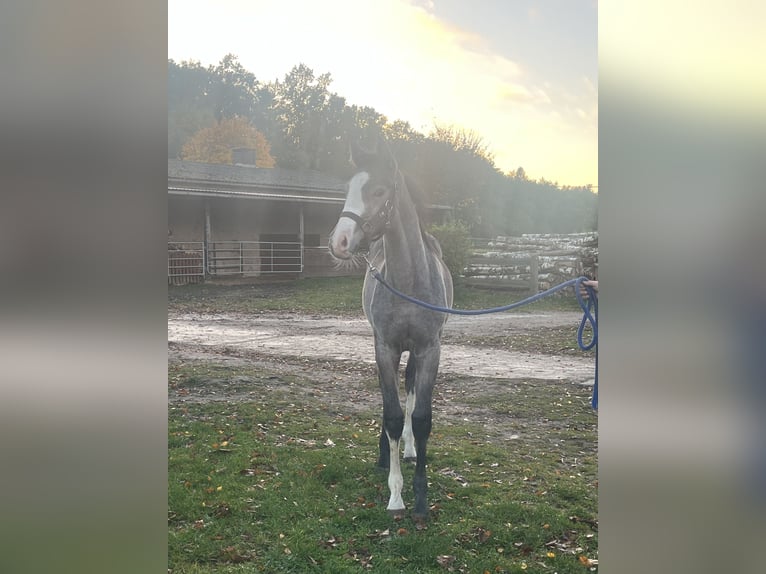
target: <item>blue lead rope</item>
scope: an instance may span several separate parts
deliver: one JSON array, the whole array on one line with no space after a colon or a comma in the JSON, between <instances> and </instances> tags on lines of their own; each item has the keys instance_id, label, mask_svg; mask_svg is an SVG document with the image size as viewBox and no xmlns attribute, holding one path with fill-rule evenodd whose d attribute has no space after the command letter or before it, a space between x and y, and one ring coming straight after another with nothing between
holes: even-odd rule
<instances>
[{"instance_id":1,"label":"blue lead rope","mask_svg":"<svg viewBox=\"0 0 766 574\"><path fill-rule=\"evenodd\" d=\"M580 306L583 311L583 316L577 332L577 339L578 345L582 350L586 351L596 347L596 362L593 393L591 403L593 408L597 410L598 406L598 327L597 323L598 311L598 303L595 289L581 283L589 279L583 276L572 279L539 293L509 305L477 310L465 310L448 308L435 305L419 300L404 293L391 286L384 280L380 271L367 261L370 272L376 280L394 294L412 303L427 309L439 312L457 315L480 315L508 311L532 303L570 286L574 286L575 295ZM592 333L590 341L585 344L583 337L586 325L590 325ZM583 297L581 293L583 287L588 294L587 302Z\"/></svg>"}]
</instances>

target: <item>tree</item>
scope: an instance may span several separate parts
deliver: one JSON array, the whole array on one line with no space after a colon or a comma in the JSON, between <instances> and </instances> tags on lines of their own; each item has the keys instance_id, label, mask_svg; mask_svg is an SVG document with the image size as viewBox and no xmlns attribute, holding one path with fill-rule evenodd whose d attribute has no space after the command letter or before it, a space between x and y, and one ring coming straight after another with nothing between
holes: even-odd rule
<instances>
[{"instance_id":1,"label":"tree","mask_svg":"<svg viewBox=\"0 0 766 574\"><path fill-rule=\"evenodd\" d=\"M167 95L168 99L168 158L175 158L179 157L183 143L202 128L211 126L215 123L214 110L209 94L211 79L211 73L198 62L183 62L179 64L170 59L168 65Z\"/></svg>"},{"instance_id":2,"label":"tree","mask_svg":"<svg viewBox=\"0 0 766 574\"><path fill-rule=\"evenodd\" d=\"M484 235L490 231L487 227L488 218L487 213L494 214L494 209L486 207L488 200L491 196L492 190L502 176L495 167L488 147L480 136L474 132L443 125L435 125L428 137L412 145L402 146L410 149L407 160L401 161L402 167L415 173L422 186L430 191L432 202L453 206L456 219L470 226L472 234Z\"/></svg>"},{"instance_id":3,"label":"tree","mask_svg":"<svg viewBox=\"0 0 766 574\"><path fill-rule=\"evenodd\" d=\"M252 120L261 112L258 108L260 89L260 85L254 74L246 70L238 60L237 56L228 53L215 68L211 67L210 72L212 81L210 91L214 106L217 120L238 116L246 117Z\"/></svg>"},{"instance_id":4,"label":"tree","mask_svg":"<svg viewBox=\"0 0 766 574\"><path fill-rule=\"evenodd\" d=\"M328 87L331 82L330 73L315 76L313 70L304 64L299 64L290 71L281 82L277 82L270 86L274 96L271 108L277 124L281 129L282 141L278 142L278 155L281 165L288 167L308 167L319 170L325 133L328 125L327 111L331 96Z\"/></svg>"},{"instance_id":5,"label":"tree","mask_svg":"<svg viewBox=\"0 0 766 574\"><path fill-rule=\"evenodd\" d=\"M429 136L433 140L445 143L455 151L462 152L475 156L484 160L491 166L494 167L494 159L489 147L482 137L477 132L460 128L450 125L446 125L435 123Z\"/></svg>"},{"instance_id":6,"label":"tree","mask_svg":"<svg viewBox=\"0 0 766 574\"><path fill-rule=\"evenodd\" d=\"M237 147L247 147L256 149L256 167L274 167L275 161L270 152L270 145L264 135L248 122L247 118L237 117L219 120L213 127L201 129L196 133L184 144L181 154L181 158L186 160L225 164L232 164L231 149Z\"/></svg>"},{"instance_id":7,"label":"tree","mask_svg":"<svg viewBox=\"0 0 766 574\"><path fill-rule=\"evenodd\" d=\"M262 84L235 57L229 53L217 66L203 67L197 62L168 63L168 156L231 164L231 147L253 147L257 149L257 165L291 168L311 168L345 179L353 173L349 161L349 144L353 141L371 143L384 134L401 169L419 184L430 202L452 206L455 220L467 225L471 235L484 237L535 232L570 232L594 229L597 225L597 195L587 187L565 188L544 179L531 180L522 167L503 173L496 167L487 142L476 132L444 124L435 124L426 137L403 120L390 120L370 106L349 105L343 97L329 91L332 77L328 73L317 75L304 64L297 65L280 81Z\"/></svg>"}]
</instances>

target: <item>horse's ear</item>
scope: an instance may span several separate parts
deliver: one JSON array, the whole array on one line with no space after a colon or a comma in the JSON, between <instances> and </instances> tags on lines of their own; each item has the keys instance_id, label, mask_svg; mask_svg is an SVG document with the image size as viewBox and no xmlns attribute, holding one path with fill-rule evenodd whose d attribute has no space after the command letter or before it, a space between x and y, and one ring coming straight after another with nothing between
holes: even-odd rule
<instances>
[{"instance_id":1,"label":"horse's ear","mask_svg":"<svg viewBox=\"0 0 766 574\"><path fill-rule=\"evenodd\" d=\"M358 169L363 169L369 166L373 161L376 155L376 151L370 151L362 147L357 140L352 140L350 143L350 161L353 166Z\"/></svg>"},{"instance_id":2,"label":"horse's ear","mask_svg":"<svg viewBox=\"0 0 766 574\"><path fill-rule=\"evenodd\" d=\"M377 140L377 147L380 157L384 158L386 168L392 172L396 172L398 168L397 162L385 137L380 133Z\"/></svg>"}]
</instances>

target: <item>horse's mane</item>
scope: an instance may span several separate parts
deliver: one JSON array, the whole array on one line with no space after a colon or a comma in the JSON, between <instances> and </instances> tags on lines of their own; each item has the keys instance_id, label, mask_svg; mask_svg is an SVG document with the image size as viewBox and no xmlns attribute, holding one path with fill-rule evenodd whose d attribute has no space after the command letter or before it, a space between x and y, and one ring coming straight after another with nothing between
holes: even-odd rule
<instances>
[{"instance_id":1,"label":"horse's mane","mask_svg":"<svg viewBox=\"0 0 766 574\"><path fill-rule=\"evenodd\" d=\"M404 172L402 172L410 197L415 207L419 220L421 235L425 243L440 257L442 256L442 251L438 240L432 235L425 230L429 222L430 214L428 207L427 195L417 181Z\"/></svg>"},{"instance_id":2,"label":"horse's mane","mask_svg":"<svg viewBox=\"0 0 766 574\"><path fill-rule=\"evenodd\" d=\"M416 180L408 174L404 172L402 172L403 177L412 202L415 206L416 212L420 221L421 229L425 228L429 222L430 214L428 207L427 194Z\"/></svg>"}]
</instances>

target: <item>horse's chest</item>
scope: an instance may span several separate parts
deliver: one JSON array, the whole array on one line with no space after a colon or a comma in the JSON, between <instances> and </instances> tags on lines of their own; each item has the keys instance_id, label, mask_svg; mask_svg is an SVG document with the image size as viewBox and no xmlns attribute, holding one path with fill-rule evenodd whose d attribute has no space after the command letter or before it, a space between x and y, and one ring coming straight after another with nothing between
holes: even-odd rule
<instances>
[{"instance_id":1,"label":"horse's chest","mask_svg":"<svg viewBox=\"0 0 766 574\"><path fill-rule=\"evenodd\" d=\"M421 310L410 304L376 305L372 303L370 321L377 337L392 343L396 343L405 350L439 339L444 321L442 314Z\"/></svg>"}]
</instances>

